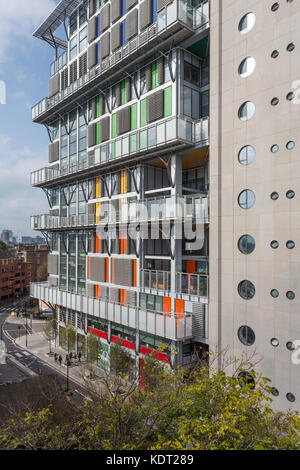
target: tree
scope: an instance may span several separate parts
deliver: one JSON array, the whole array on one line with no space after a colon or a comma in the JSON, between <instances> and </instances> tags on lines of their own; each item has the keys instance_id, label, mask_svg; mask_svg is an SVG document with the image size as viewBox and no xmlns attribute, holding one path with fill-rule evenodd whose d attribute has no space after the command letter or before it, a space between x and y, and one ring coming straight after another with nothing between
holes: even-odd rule
<instances>
[{"instance_id":1,"label":"tree","mask_svg":"<svg viewBox=\"0 0 300 470\"><path fill-rule=\"evenodd\" d=\"M41 265L37 270L37 281L40 282L46 281L48 276L48 270L46 262L45 264Z\"/></svg>"},{"instance_id":2,"label":"tree","mask_svg":"<svg viewBox=\"0 0 300 470\"><path fill-rule=\"evenodd\" d=\"M7 250L7 246L6 245L3 241L0 240L0 252L3 252Z\"/></svg>"},{"instance_id":3,"label":"tree","mask_svg":"<svg viewBox=\"0 0 300 470\"><path fill-rule=\"evenodd\" d=\"M66 326L66 348L68 352L68 353L73 350L74 350L75 346L76 338L76 331L73 325L69 323Z\"/></svg>"},{"instance_id":4,"label":"tree","mask_svg":"<svg viewBox=\"0 0 300 470\"><path fill-rule=\"evenodd\" d=\"M100 341L95 336L91 335L85 337L82 343L82 353L83 357L85 357L90 367L90 370L92 373L93 369L93 364L97 363L99 356L101 345Z\"/></svg>"},{"instance_id":5,"label":"tree","mask_svg":"<svg viewBox=\"0 0 300 470\"><path fill-rule=\"evenodd\" d=\"M44 327L44 334L46 337L49 343L49 352L51 355L51 345L52 341L56 339L57 334L58 330L58 324L56 319L49 319L46 323Z\"/></svg>"}]
</instances>

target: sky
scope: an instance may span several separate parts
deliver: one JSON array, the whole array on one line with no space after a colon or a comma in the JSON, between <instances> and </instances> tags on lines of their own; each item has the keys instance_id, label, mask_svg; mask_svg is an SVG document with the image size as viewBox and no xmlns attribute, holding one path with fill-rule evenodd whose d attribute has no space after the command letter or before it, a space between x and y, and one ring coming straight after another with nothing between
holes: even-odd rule
<instances>
[{"instance_id":1,"label":"sky","mask_svg":"<svg viewBox=\"0 0 300 470\"><path fill-rule=\"evenodd\" d=\"M12 229L17 236L24 235L41 235L37 232L32 232L30 228L30 215L47 213L49 208L45 194L41 189L30 187L30 172L37 169L47 166L49 138L45 127L31 122L31 107L38 102L48 94L48 83L50 76L50 65L54 57L53 48L43 41L33 37L32 33L53 9L59 0L0 0L0 86L4 81L6 88L6 104L0 104L0 232L5 228Z\"/></svg>"}]
</instances>

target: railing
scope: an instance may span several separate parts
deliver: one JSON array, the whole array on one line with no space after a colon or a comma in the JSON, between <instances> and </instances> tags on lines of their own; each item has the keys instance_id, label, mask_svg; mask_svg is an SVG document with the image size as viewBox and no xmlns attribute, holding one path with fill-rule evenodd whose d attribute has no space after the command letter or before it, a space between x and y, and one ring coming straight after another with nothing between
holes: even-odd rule
<instances>
[{"instance_id":1,"label":"railing","mask_svg":"<svg viewBox=\"0 0 300 470\"><path fill-rule=\"evenodd\" d=\"M88 215L84 214L64 217L65 216L56 216L48 214L39 215L31 216L31 230L39 230L56 229L63 228L82 227L86 227L90 226L94 227L96 224L96 217L93 213Z\"/></svg>"},{"instance_id":2,"label":"railing","mask_svg":"<svg viewBox=\"0 0 300 470\"><path fill-rule=\"evenodd\" d=\"M110 301L64 291L56 287L52 287L45 283L32 283L30 286L30 296L63 307L87 314L110 321L147 333L174 340L180 340L192 337L192 333L193 321L192 314L188 313L181 315L177 315L173 313L166 314L142 309L138 307L126 306Z\"/></svg>"},{"instance_id":3,"label":"railing","mask_svg":"<svg viewBox=\"0 0 300 470\"><path fill-rule=\"evenodd\" d=\"M71 165L62 166L58 169L47 167L37 170L31 173L31 183L33 186L42 184L56 179L65 176L122 158L140 154L153 150L158 149L173 142L185 143L191 145L207 142L209 137L209 118L203 118L197 121L192 121L182 117L171 117L124 135L123 137L116 138L95 147L95 151L93 156Z\"/></svg>"},{"instance_id":4,"label":"railing","mask_svg":"<svg viewBox=\"0 0 300 470\"><path fill-rule=\"evenodd\" d=\"M58 60L53 61L50 66L50 77L51 77L56 73L63 67L67 64L68 60L67 52L63 52L57 59Z\"/></svg>"},{"instance_id":5,"label":"railing","mask_svg":"<svg viewBox=\"0 0 300 470\"><path fill-rule=\"evenodd\" d=\"M171 281L170 277L171 273L168 271L163 271L149 270L145 269L141 271L141 288L144 288L165 291L171 291Z\"/></svg>"},{"instance_id":6,"label":"railing","mask_svg":"<svg viewBox=\"0 0 300 470\"><path fill-rule=\"evenodd\" d=\"M180 273L176 273L176 292L189 295L194 295L200 297L208 297L208 275L196 274Z\"/></svg>"},{"instance_id":7,"label":"railing","mask_svg":"<svg viewBox=\"0 0 300 470\"><path fill-rule=\"evenodd\" d=\"M175 0L163 9L157 15L157 21L140 34L128 42L128 43L117 50L82 77L52 98L45 98L35 105L32 109L32 120L34 120L42 114L49 110L61 102L67 97L111 68L116 65L126 57L127 59L133 53L139 49L150 45L152 39L158 36L168 28L179 21L192 30L194 30L207 24L209 20L209 4L208 0L195 9L184 0Z\"/></svg>"}]
</instances>

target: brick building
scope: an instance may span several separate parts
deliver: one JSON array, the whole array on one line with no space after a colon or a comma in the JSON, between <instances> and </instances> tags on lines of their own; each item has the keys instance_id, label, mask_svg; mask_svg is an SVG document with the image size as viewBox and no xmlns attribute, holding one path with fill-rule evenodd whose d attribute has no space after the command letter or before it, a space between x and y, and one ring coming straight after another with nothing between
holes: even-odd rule
<instances>
[{"instance_id":1,"label":"brick building","mask_svg":"<svg viewBox=\"0 0 300 470\"><path fill-rule=\"evenodd\" d=\"M47 261L49 249L48 249L47 245L31 244L16 244L15 249L16 253L19 259L23 260L25 263L29 263L33 264L34 280L37 281L37 273L38 269L42 266L47 265Z\"/></svg>"},{"instance_id":2,"label":"brick building","mask_svg":"<svg viewBox=\"0 0 300 470\"><path fill-rule=\"evenodd\" d=\"M0 303L2 303L13 300L28 293L30 284L34 279L34 263L25 262L17 257L11 252L5 252L0 254Z\"/></svg>"}]
</instances>

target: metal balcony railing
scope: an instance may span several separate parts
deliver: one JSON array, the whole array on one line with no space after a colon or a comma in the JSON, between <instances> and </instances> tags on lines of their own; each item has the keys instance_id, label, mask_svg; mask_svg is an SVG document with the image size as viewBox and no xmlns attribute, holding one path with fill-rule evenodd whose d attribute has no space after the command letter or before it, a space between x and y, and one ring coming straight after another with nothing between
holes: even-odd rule
<instances>
[{"instance_id":1,"label":"metal balcony railing","mask_svg":"<svg viewBox=\"0 0 300 470\"><path fill-rule=\"evenodd\" d=\"M176 117L174 116L129 133L121 137L113 139L95 147L94 155L81 161L68 165L62 166L58 169L49 167L42 168L31 173L31 182L32 186L37 186L57 179L66 176L105 164L111 161L115 161L121 158L132 156L136 156L160 149L164 146L173 144L178 145L194 145L208 142L209 136L209 118L203 118L197 121L193 121L182 117Z\"/></svg>"},{"instance_id":2,"label":"metal balcony railing","mask_svg":"<svg viewBox=\"0 0 300 470\"><path fill-rule=\"evenodd\" d=\"M175 0L160 11L157 15L157 21L144 31L117 50L82 77L77 80L65 89L53 97L50 98L46 97L38 103L32 108L32 120L36 119L46 112L60 103L74 93L87 85L91 86L91 83L105 73L116 66L121 66L121 62L125 59L130 60L132 54L140 50L141 55L146 48L150 50L153 40L163 37L167 30L177 23L182 30L185 26L189 30L193 31L207 24L209 20L209 4L208 0L197 7L193 7L184 0Z\"/></svg>"},{"instance_id":3,"label":"metal balcony railing","mask_svg":"<svg viewBox=\"0 0 300 470\"><path fill-rule=\"evenodd\" d=\"M169 271L165 271L149 270L145 269L141 271L141 288L144 288L165 291L171 291L171 277L170 279L171 274Z\"/></svg>"},{"instance_id":4,"label":"metal balcony railing","mask_svg":"<svg viewBox=\"0 0 300 470\"><path fill-rule=\"evenodd\" d=\"M199 297L208 297L208 275L196 274L180 273L176 273L176 292L183 294L192 295Z\"/></svg>"},{"instance_id":5,"label":"metal balcony railing","mask_svg":"<svg viewBox=\"0 0 300 470\"><path fill-rule=\"evenodd\" d=\"M174 313L163 313L146 310L142 308L131 306L126 306L104 299L98 299L77 293L68 292L55 287L50 286L46 283L32 283L30 286L30 296L42 300L49 303L87 314L129 327L150 334L173 340L180 340L187 339L192 337L193 319L192 314L188 313L178 315Z\"/></svg>"}]
</instances>

